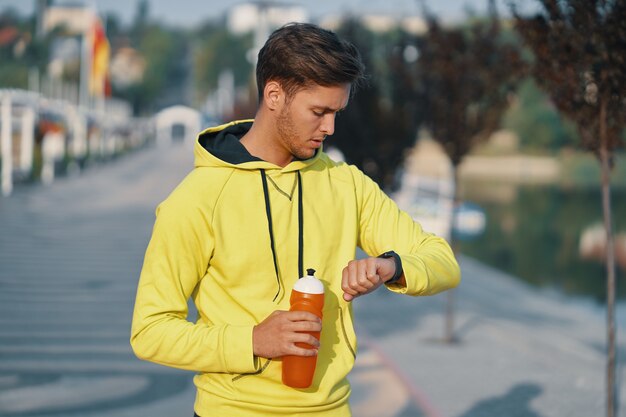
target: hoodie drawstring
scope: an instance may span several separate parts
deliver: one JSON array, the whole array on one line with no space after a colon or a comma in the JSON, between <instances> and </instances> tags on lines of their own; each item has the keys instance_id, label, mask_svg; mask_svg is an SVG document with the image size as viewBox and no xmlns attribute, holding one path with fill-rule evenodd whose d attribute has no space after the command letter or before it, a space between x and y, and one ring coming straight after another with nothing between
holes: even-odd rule
<instances>
[{"instance_id":1,"label":"hoodie drawstring","mask_svg":"<svg viewBox=\"0 0 626 417\"><path fill-rule=\"evenodd\" d=\"M268 222L268 227L270 239L270 245L272 253L278 289L276 294L273 299L274 302L280 293L282 285L279 273L277 259L273 229L273 225L270 202L269 191L267 180L267 176L264 169L260 169L262 180L266 210L266 214ZM299 237L298 242L299 246L298 251L298 277L303 277L303 247L304 243L303 216L303 196L301 175L299 171L296 171L298 183L298 209Z\"/></svg>"},{"instance_id":2,"label":"hoodie drawstring","mask_svg":"<svg viewBox=\"0 0 626 417\"><path fill-rule=\"evenodd\" d=\"M296 171L298 180L298 210L299 232L299 241L298 264L298 278L304 277L303 261L304 243L303 217L303 194L301 176L300 171Z\"/></svg>"}]
</instances>

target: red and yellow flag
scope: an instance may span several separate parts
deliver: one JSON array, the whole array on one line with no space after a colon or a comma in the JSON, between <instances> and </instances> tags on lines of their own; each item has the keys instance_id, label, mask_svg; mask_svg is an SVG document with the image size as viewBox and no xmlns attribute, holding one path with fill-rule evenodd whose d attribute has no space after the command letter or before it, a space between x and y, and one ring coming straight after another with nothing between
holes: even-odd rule
<instances>
[{"instance_id":1,"label":"red and yellow flag","mask_svg":"<svg viewBox=\"0 0 626 417\"><path fill-rule=\"evenodd\" d=\"M105 30L101 21L97 16L94 16L89 35L89 44L91 47L91 68L89 80L89 89L91 96L100 97L110 96L109 64L110 58L110 45L106 36Z\"/></svg>"}]
</instances>

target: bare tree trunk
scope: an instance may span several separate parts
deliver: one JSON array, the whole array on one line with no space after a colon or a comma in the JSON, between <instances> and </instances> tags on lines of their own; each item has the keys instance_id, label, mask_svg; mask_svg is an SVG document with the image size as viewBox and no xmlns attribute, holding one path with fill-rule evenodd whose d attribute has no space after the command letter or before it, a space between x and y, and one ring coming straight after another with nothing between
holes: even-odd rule
<instances>
[{"instance_id":1,"label":"bare tree trunk","mask_svg":"<svg viewBox=\"0 0 626 417\"><path fill-rule=\"evenodd\" d=\"M600 107L600 156L602 176L602 193L603 213L606 236L606 258L607 280L607 366L606 370L607 400L607 417L615 417L615 408L616 404L615 393L615 348L616 338L614 306L615 300L615 254L612 227L611 195L610 182L610 174L611 168L609 159L610 155L606 133L606 101L602 99Z\"/></svg>"},{"instance_id":2,"label":"bare tree trunk","mask_svg":"<svg viewBox=\"0 0 626 417\"><path fill-rule=\"evenodd\" d=\"M455 290L451 289L446 292L446 310L445 331L444 342L450 344L455 342L456 338L454 332L454 312ZM453 236L453 228L456 221L456 208L460 205L461 201L459 186L458 166L453 164L453 185L454 189L453 196L453 212L451 217L450 238L452 248L455 255L458 253L458 245L455 238Z\"/></svg>"}]
</instances>

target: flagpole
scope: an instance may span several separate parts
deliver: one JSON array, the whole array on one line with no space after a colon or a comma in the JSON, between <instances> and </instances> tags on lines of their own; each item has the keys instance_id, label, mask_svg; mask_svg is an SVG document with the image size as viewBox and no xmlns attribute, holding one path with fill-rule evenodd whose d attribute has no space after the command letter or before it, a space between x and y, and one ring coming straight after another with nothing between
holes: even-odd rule
<instances>
[{"instance_id":1,"label":"flagpole","mask_svg":"<svg viewBox=\"0 0 626 417\"><path fill-rule=\"evenodd\" d=\"M81 39L81 63L80 68L79 91L79 107L86 111L89 106L89 87L91 68L91 33L94 22L90 22L86 31L83 32Z\"/></svg>"}]
</instances>

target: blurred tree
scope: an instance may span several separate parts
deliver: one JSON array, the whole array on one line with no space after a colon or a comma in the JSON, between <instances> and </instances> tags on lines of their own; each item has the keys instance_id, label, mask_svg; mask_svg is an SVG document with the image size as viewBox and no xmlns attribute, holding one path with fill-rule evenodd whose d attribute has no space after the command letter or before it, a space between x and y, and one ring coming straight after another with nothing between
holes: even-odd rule
<instances>
[{"instance_id":1,"label":"blurred tree","mask_svg":"<svg viewBox=\"0 0 626 417\"><path fill-rule=\"evenodd\" d=\"M42 74L47 67L49 54L50 36L40 39L34 38L34 18L23 18L12 9L4 10L0 16L0 63L0 87L20 88L24 89L28 88L28 79L29 69L37 68ZM56 36L58 29L52 32Z\"/></svg>"},{"instance_id":2,"label":"blurred tree","mask_svg":"<svg viewBox=\"0 0 626 417\"><path fill-rule=\"evenodd\" d=\"M555 152L565 147L575 146L579 138L574 125L570 121L562 119L547 95L537 85L531 77L522 82L514 101L504 115L502 125L506 129L513 131L519 139L520 148L526 151L535 152Z\"/></svg>"},{"instance_id":3,"label":"blurred tree","mask_svg":"<svg viewBox=\"0 0 626 417\"><path fill-rule=\"evenodd\" d=\"M142 81L135 84L120 86L113 85L113 95L127 101L132 105L133 111L136 115L153 113L163 107L174 104L185 104L188 74L190 73L189 52L189 36L184 30L169 28L151 20L149 14L149 2L145 0L138 1L133 22L129 29L124 29L114 17L111 23L111 36L114 43L114 50L118 46L132 46L145 61L145 70Z\"/></svg>"},{"instance_id":4,"label":"blurred tree","mask_svg":"<svg viewBox=\"0 0 626 417\"><path fill-rule=\"evenodd\" d=\"M235 86L246 86L251 80L253 67L251 63L247 58L248 52L253 46L252 34L240 35L233 34L221 24L208 23L199 29L193 36L193 69L195 90L197 95L196 101L202 102L210 92L216 90L220 74L224 71L231 70L234 76Z\"/></svg>"},{"instance_id":5,"label":"blurred tree","mask_svg":"<svg viewBox=\"0 0 626 417\"><path fill-rule=\"evenodd\" d=\"M150 24L144 28L142 36L138 39L137 49L146 61L146 69L141 83L135 84L123 89L114 89L113 94L130 102L135 114L148 114L158 110L159 103L156 99L161 99L170 91L184 90L184 84L186 80L187 62L186 55L188 51L187 46L187 36L180 31L172 30L156 24Z\"/></svg>"},{"instance_id":6,"label":"blurred tree","mask_svg":"<svg viewBox=\"0 0 626 417\"><path fill-rule=\"evenodd\" d=\"M467 29L459 28L443 29L434 16L426 12L428 30L421 42L418 64L418 76L426 103L425 124L435 140L441 143L452 164L454 187L454 208L460 204L458 167L464 157L477 142L487 139L499 126L512 93L526 72L520 49L516 44L501 41L499 20L492 0L490 10L490 19L485 22L479 21ZM453 291L449 291L446 311L445 342L454 342L453 307Z\"/></svg>"},{"instance_id":7,"label":"blurred tree","mask_svg":"<svg viewBox=\"0 0 626 417\"><path fill-rule=\"evenodd\" d=\"M123 28L122 23L118 15L114 13L107 13L105 17L104 21L106 25L106 31L107 37L111 43L112 47L115 47L120 38L124 37L124 32Z\"/></svg>"},{"instance_id":8,"label":"blurred tree","mask_svg":"<svg viewBox=\"0 0 626 417\"><path fill-rule=\"evenodd\" d=\"M148 29L149 23L149 4L148 0L141 0L135 4L137 4L135 13L129 34L132 44L134 47L138 48L145 36Z\"/></svg>"},{"instance_id":9,"label":"blurred tree","mask_svg":"<svg viewBox=\"0 0 626 417\"><path fill-rule=\"evenodd\" d=\"M336 146L344 155L347 162L358 166L383 188L393 190L397 185L397 175L407 150L411 148L415 142L422 112L420 107L421 103L417 98L417 90L414 76L415 70L415 60L409 55L407 60L405 52L409 47L415 50L415 39L402 31L393 31L385 35L375 34L367 30L355 20L349 20L337 31L341 36L356 45L361 54L365 66L370 73L369 81L357 88L354 98L349 106L337 116L334 135L330 137L329 144Z\"/></svg>"},{"instance_id":10,"label":"blurred tree","mask_svg":"<svg viewBox=\"0 0 626 417\"><path fill-rule=\"evenodd\" d=\"M626 0L540 0L542 8L535 16L523 17L514 10L516 28L535 55L532 72L540 87L548 93L559 112L574 122L581 136L584 146L598 155L602 169L602 198L606 243L607 297L607 417L615 416L615 324L614 319L615 277L614 241L612 221L610 175L614 150L623 145L622 135L626 120Z\"/></svg>"}]
</instances>

